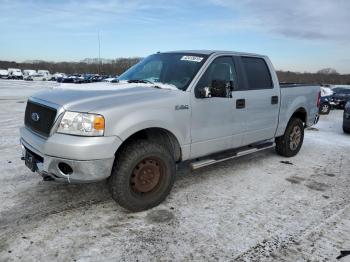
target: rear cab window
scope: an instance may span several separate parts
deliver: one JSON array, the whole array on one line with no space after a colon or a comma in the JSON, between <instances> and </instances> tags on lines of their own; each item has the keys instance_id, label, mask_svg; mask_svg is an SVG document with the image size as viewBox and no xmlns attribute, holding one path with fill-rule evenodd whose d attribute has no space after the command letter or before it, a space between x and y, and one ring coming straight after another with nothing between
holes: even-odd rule
<instances>
[{"instance_id":1,"label":"rear cab window","mask_svg":"<svg viewBox=\"0 0 350 262\"><path fill-rule=\"evenodd\" d=\"M268 67L264 59L263 58L255 57L249 57L243 56L245 57L241 57L242 66L245 72L247 82L249 91L250 90L271 89L273 89L273 84L272 79L269 68Z\"/></svg>"}]
</instances>

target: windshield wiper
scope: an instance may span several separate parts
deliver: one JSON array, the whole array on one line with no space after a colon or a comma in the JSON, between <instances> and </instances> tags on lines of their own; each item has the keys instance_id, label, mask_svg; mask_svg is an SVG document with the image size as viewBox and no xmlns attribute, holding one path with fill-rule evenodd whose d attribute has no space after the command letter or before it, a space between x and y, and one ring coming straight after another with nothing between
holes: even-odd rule
<instances>
[{"instance_id":1,"label":"windshield wiper","mask_svg":"<svg viewBox=\"0 0 350 262\"><path fill-rule=\"evenodd\" d=\"M131 83L147 83L154 84L152 81L143 79L131 79L126 82Z\"/></svg>"},{"instance_id":2,"label":"windshield wiper","mask_svg":"<svg viewBox=\"0 0 350 262\"><path fill-rule=\"evenodd\" d=\"M149 80L143 79L131 79L126 82L131 83L139 83L152 84L152 87L159 89L163 89L161 87L157 85L153 82Z\"/></svg>"}]
</instances>

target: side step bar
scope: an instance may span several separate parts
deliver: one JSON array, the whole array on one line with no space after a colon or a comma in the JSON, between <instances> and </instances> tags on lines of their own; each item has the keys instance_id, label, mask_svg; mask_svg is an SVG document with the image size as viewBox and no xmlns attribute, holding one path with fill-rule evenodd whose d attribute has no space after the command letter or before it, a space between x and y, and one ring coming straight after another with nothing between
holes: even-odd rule
<instances>
[{"instance_id":1,"label":"side step bar","mask_svg":"<svg viewBox=\"0 0 350 262\"><path fill-rule=\"evenodd\" d=\"M271 142L266 142L268 143L259 144L246 147L232 151L215 154L211 157L204 159L195 161L190 164L191 169L194 170L210 165L232 159L242 156L254 153L260 151L275 147L275 143Z\"/></svg>"}]
</instances>

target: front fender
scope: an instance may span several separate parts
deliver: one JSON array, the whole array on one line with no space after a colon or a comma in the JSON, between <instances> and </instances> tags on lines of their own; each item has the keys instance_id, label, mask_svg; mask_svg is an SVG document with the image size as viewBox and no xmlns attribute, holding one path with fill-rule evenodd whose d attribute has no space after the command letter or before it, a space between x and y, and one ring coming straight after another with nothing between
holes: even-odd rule
<instances>
[{"instance_id":1,"label":"front fender","mask_svg":"<svg viewBox=\"0 0 350 262\"><path fill-rule=\"evenodd\" d=\"M147 109L140 111L131 112L118 119L111 127L111 132L117 136L124 141L129 137L139 131L149 128L161 128L166 130L172 133L177 139L181 147L190 143L190 111L179 111L171 110L167 108L158 108L156 109Z\"/></svg>"}]
</instances>

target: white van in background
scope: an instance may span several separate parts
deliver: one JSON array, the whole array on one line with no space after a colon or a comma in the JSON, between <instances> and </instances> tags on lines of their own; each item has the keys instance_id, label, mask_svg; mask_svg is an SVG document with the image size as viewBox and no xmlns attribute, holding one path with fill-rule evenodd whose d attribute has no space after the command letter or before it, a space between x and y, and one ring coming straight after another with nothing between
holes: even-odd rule
<instances>
[{"instance_id":1,"label":"white van in background","mask_svg":"<svg viewBox=\"0 0 350 262\"><path fill-rule=\"evenodd\" d=\"M47 70L38 70L37 73L38 75L42 76L42 80L45 81L49 80L51 79L51 75L49 71Z\"/></svg>"},{"instance_id":2,"label":"white van in background","mask_svg":"<svg viewBox=\"0 0 350 262\"><path fill-rule=\"evenodd\" d=\"M36 70L32 70L26 69L28 70L23 70L23 79L26 80L32 80L29 78L33 75L37 74Z\"/></svg>"},{"instance_id":3,"label":"white van in background","mask_svg":"<svg viewBox=\"0 0 350 262\"><path fill-rule=\"evenodd\" d=\"M11 79L23 79L23 74L21 70L19 69L13 68L9 68L8 71L8 78Z\"/></svg>"},{"instance_id":4,"label":"white van in background","mask_svg":"<svg viewBox=\"0 0 350 262\"><path fill-rule=\"evenodd\" d=\"M0 69L0 78L2 78L7 79L8 77L8 70Z\"/></svg>"}]
</instances>

